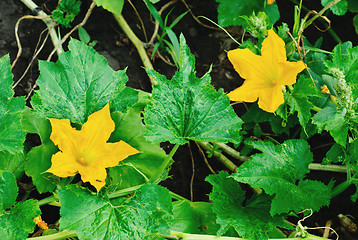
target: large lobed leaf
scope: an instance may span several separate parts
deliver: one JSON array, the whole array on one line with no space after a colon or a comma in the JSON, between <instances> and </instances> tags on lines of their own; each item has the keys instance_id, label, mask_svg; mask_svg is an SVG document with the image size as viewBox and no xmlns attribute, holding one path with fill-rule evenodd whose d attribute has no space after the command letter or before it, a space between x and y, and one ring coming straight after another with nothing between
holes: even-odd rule
<instances>
[{"instance_id":1,"label":"large lobed leaf","mask_svg":"<svg viewBox=\"0 0 358 240\"><path fill-rule=\"evenodd\" d=\"M89 47L85 44L72 38L68 47L70 51L60 54L59 59L56 63L41 61L39 62L40 74L39 79L36 81L40 88L32 99L31 104L36 111L41 113L48 118L69 119L74 123L83 124L89 115L101 109L110 101L115 99L124 87L127 80L124 70L116 72L110 68L105 58Z\"/></svg>"},{"instance_id":2,"label":"large lobed leaf","mask_svg":"<svg viewBox=\"0 0 358 240\"><path fill-rule=\"evenodd\" d=\"M221 227L218 232L218 235L225 234L230 227L233 227L242 238L249 238L253 240L264 240L269 238L268 235L269 231L273 230L277 226L284 226L284 218L280 216L272 217L269 212L272 197L265 194L261 194L246 201L244 206L245 193L237 181L229 177L230 175L226 172L221 172L218 174L209 176L205 179L213 185L213 189L209 196L213 203L213 212L217 214L217 223L221 225Z\"/></svg>"},{"instance_id":3,"label":"large lobed leaf","mask_svg":"<svg viewBox=\"0 0 358 240\"><path fill-rule=\"evenodd\" d=\"M26 239L29 233L33 231L35 226L34 218L40 216L41 212L37 201L31 199L24 202L20 202L15 204L18 193L18 190L15 177L9 172L5 171L1 173L0 180L0 201L1 205L0 212L0 234L2 239L6 239L21 240Z\"/></svg>"},{"instance_id":4,"label":"large lobed leaf","mask_svg":"<svg viewBox=\"0 0 358 240\"><path fill-rule=\"evenodd\" d=\"M261 188L268 194L274 196L271 207L270 212L272 216L291 211L297 212L309 208L314 211L318 210L323 206L328 205L330 201L330 187L326 186L322 182L309 180L302 180L309 171L308 166L313 160L313 156L306 141L302 140L288 140L280 145L275 145L270 142L251 142L249 145L263 152L262 153L253 155L250 160L241 165L236 172L232 175L234 179L240 182L249 184L253 187L257 187Z\"/></svg>"},{"instance_id":5,"label":"large lobed leaf","mask_svg":"<svg viewBox=\"0 0 358 240\"><path fill-rule=\"evenodd\" d=\"M153 86L152 94L153 98L152 102L145 108L144 119L147 127L146 138L151 141L156 142L170 141L172 143L185 144L188 140L203 141L232 142L236 143L240 141L239 131L241 130L242 120L235 113L230 105L229 99L222 90L216 91L214 87L210 84L210 76L207 74L201 78L196 78L194 68L195 60L188 47L182 34L180 37L180 69L175 74L172 80L167 80L166 77L152 70L147 70L148 74L158 82L158 85Z\"/></svg>"},{"instance_id":6,"label":"large lobed leaf","mask_svg":"<svg viewBox=\"0 0 358 240\"><path fill-rule=\"evenodd\" d=\"M6 151L13 154L21 153L23 149L23 143L25 140L25 136L26 134L21 124L21 115L25 107L25 101L24 97L13 97L14 93L12 89L13 80L13 76L11 72L10 60L9 55L4 55L0 60L0 82L1 86L0 103L0 152Z\"/></svg>"},{"instance_id":7,"label":"large lobed leaf","mask_svg":"<svg viewBox=\"0 0 358 240\"><path fill-rule=\"evenodd\" d=\"M60 224L61 230L75 230L80 239L116 239L127 240L144 239L148 235L152 235L158 233L169 234L169 227L167 222L171 219L172 209L171 198L167 189L154 184L145 185L136 191L135 195L132 199L124 198L114 202L93 194L89 191L74 185L69 186L61 189L58 193L61 204L60 215L61 213Z\"/></svg>"},{"instance_id":8,"label":"large lobed leaf","mask_svg":"<svg viewBox=\"0 0 358 240\"><path fill-rule=\"evenodd\" d=\"M318 96L317 90L313 82L310 78L305 77L301 75L294 87L294 88L291 94L285 94L285 100L290 107L290 113L292 114L297 111L298 118L301 126L305 127L309 121L311 116L311 110L313 106L309 99L309 96Z\"/></svg>"}]
</instances>

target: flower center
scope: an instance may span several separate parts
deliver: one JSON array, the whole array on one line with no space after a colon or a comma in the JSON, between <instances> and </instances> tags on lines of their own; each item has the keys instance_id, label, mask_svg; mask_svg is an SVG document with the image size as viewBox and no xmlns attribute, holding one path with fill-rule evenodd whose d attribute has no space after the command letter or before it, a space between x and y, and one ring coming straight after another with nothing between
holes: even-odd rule
<instances>
[{"instance_id":1,"label":"flower center","mask_svg":"<svg viewBox=\"0 0 358 240\"><path fill-rule=\"evenodd\" d=\"M83 150L80 150L77 155L76 160L77 162L83 166L87 166L92 165L95 161L96 159L95 152L87 149Z\"/></svg>"}]
</instances>

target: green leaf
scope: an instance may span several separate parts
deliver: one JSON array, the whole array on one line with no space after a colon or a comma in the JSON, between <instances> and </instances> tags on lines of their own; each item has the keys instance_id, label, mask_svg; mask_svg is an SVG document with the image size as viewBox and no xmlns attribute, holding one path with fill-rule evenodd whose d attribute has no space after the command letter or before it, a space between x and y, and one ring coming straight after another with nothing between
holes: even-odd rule
<instances>
[{"instance_id":1,"label":"green leaf","mask_svg":"<svg viewBox=\"0 0 358 240\"><path fill-rule=\"evenodd\" d=\"M4 151L3 151L1 152L0 153L0 170L4 170L12 173L17 178L15 179L19 179L23 176L25 163L25 155L22 153L12 154L8 152Z\"/></svg>"},{"instance_id":2,"label":"green leaf","mask_svg":"<svg viewBox=\"0 0 358 240\"><path fill-rule=\"evenodd\" d=\"M355 28L356 33L358 34L358 15L356 15L353 19L353 24Z\"/></svg>"},{"instance_id":3,"label":"green leaf","mask_svg":"<svg viewBox=\"0 0 358 240\"><path fill-rule=\"evenodd\" d=\"M90 44L89 43L91 39L91 38L87 31L81 26L79 26L78 31L79 39L86 44Z\"/></svg>"},{"instance_id":4,"label":"green leaf","mask_svg":"<svg viewBox=\"0 0 358 240\"><path fill-rule=\"evenodd\" d=\"M19 202L12 208L4 213L0 213L0 234L2 239L9 240L22 240L27 239L29 233L33 232L35 225L34 218L35 218L41 215L41 212L37 201L31 199L24 202Z\"/></svg>"},{"instance_id":5,"label":"green leaf","mask_svg":"<svg viewBox=\"0 0 358 240\"><path fill-rule=\"evenodd\" d=\"M318 96L317 90L314 84L310 78L305 77L301 75L294 87L294 89L291 94L285 94L285 100L290 107L290 113L292 114L297 111L298 118L301 125L301 126L305 127L306 125L309 121L311 117L311 113L310 111L313 106L308 97L311 96Z\"/></svg>"},{"instance_id":6,"label":"green leaf","mask_svg":"<svg viewBox=\"0 0 358 240\"><path fill-rule=\"evenodd\" d=\"M161 149L159 144L154 144L148 141L144 137L145 128L141 114L141 108L129 110L126 114L119 113L121 112L112 113L112 118L116 125L115 131L111 135L110 141L114 142L122 140L138 150L140 153L129 157L123 161L120 162L118 166L114 167L108 169L108 175L107 179L108 185L108 192L140 185L149 182L155 182L160 180L163 173L168 166L162 164L168 155Z\"/></svg>"},{"instance_id":7,"label":"green leaf","mask_svg":"<svg viewBox=\"0 0 358 240\"><path fill-rule=\"evenodd\" d=\"M324 130L329 131L331 135L337 143L343 146L346 146L348 133L348 128L349 126L347 121L344 116L346 115L345 111L340 111L339 113L335 107L325 107L317 113L316 113L312 119L313 123L316 124L319 131L320 133L324 128Z\"/></svg>"},{"instance_id":8,"label":"green leaf","mask_svg":"<svg viewBox=\"0 0 358 240\"><path fill-rule=\"evenodd\" d=\"M218 10L218 24L223 27L232 26L236 26L241 25L245 20L241 17L244 16L249 16L254 12L258 13L261 9L262 11L264 7L264 1L258 0L253 0L249 1L243 0L231 1L233 0L215 0L219 3Z\"/></svg>"},{"instance_id":9,"label":"green leaf","mask_svg":"<svg viewBox=\"0 0 358 240\"><path fill-rule=\"evenodd\" d=\"M218 174L209 176L205 179L213 185L213 189L209 196L213 203L213 212L217 214L217 221L221 226L218 232L218 235L223 235L232 226L242 238L249 238L253 240L263 240L268 239L268 232L272 230L277 226L284 226L283 217L279 216L272 217L269 213L271 197L265 194L261 194L248 200L245 204L243 203L245 199L245 193L234 179L229 177L230 175L226 172L221 172Z\"/></svg>"},{"instance_id":10,"label":"green leaf","mask_svg":"<svg viewBox=\"0 0 358 240\"><path fill-rule=\"evenodd\" d=\"M266 13L270 20L270 23L273 25L278 21L280 17L280 13L278 7L276 3L272 3L274 4L266 5L265 9L264 7L264 12Z\"/></svg>"},{"instance_id":11,"label":"green leaf","mask_svg":"<svg viewBox=\"0 0 358 240\"><path fill-rule=\"evenodd\" d=\"M95 1L98 6L102 6L105 9L113 13L117 14L121 14L123 8L124 2L124 0L95 0Z\"/></svg>"},{"instance_id":12,"label":"green leaf","mask_svg":"<svg viewBox=\"0 0 358 240\"><path fill-rule=\"evenodd\" d=\"M183 36L180 36L180 71L176 72L172 80L167 80L166 77L152 70L147 70L147 73L157 81L158 85L153 86L152 94L153 98L152 102L145 108L144 115L145 123L147 127L146 138L153 142L160 142L169 141L173 143L185 144L188 140L201 141L231 142L236 143L240 142L240 138L239 131L241 130L242 120L235 113L230 105L229 99L222 90L216 91L214 87L210 84L210 76L207 74L201 78L195 77L194 62L195 60L188 47Z\"/></svg>"},{"instance_id":13,"label":"green leaf","mask_svg":"<svg viewBox=\"0 0 358 240\"><path fill-rule=\"evenodd\" d=\"M137 191L132 199L124 198L112 202L98 195L94 195L89 191L74 185L67 186L59 190L58 194L61 204L60 215L61 213L60 224L61 230L75 230L80 239L116 239L127 240L144 239L145 236L157 233L165 234L169 234L169 227L167 223L171 218L172 210L171 198L168 190L158 185L150 184L142 187Z\"/></svg>"},{"instance_id":14,"label":"green leaf","mask_svg":"<svg viewBox=\"0 0 358 240\"><path fill-rule=\"evenodd\" d=\"M241 165L238 169L237 173L233 173L233 178L240 182L249 184L253 187L261 188L268 194L274 196L272 203L270 212L272 216L291 211L298 212L307 208L317 211L323 206L328 205L330 200L330 188L318 181L302 180L309 171L308 165L313 162L313 156L306 141L302 140L288 140L280 145L275 145L270 142L250 142L249 144L263 153L253 155L250 160Z\"/></svg>"},{"instance_id":15,"label":"green leaf","mask_svg":"<svg viewBox=\"0 0 358 240\"><path fill-rule=\"evenodd\" d=\"M45 171L51 167L51 161L52 155L58 151L58 149L51 141L47 141L41 145L33 148L30 150L26 157L25 171L28 176L32 177L32 180L37 189L39 193L52 192L56 187L56 185L59 181L59 177Z\"/></svg>"},{"instance_id":16,"label":"green leaf","mask_svg":"<svg viewBox=\"0 0 358 240\"><path fill-rule=\"evenodd\" d=\"M186 200L181 201L177 201L173 202L173 215L174 213L173 224L170 230L187 233L196 234L216 235L219 227L216 223L216 214L213 213L212 208L212 204L207 202L193 202Z\"/></svg>"},{"instance_id":17,"label":"green leaf","mask_svg":"<svg viewBox=\"0 0 358 240\"><path fill-rule=\"evenodd\" d=\"M347 0L341 0L341 1L334 5L330 8L334 14L339 16L343 15L347 12L348 6ZM330 0L321 0L321 4L324 6L325 6L332 1Z\"/></svg>"},{"instance_id":18,"label":"green leaf","mask_svg":"<svg viewBox=\"0 0 358 240\"><path fill-rule=\"evenodd\" d=\"M119 90L123 88L127 79L123 71L114 72L109 66L105 58L84 43L74 39L71 39L68 52L60 54L59 59L56 63L39 61L40 75L37 83L40 89L36 91L36 95L32 98L31 103L35 111L39 112L44 116L48 118L69 119L74 123L83 124L89 115L101 109L110 101L117 97Z\"/></svg>"},{"instance_id":19,"label":"green leaf","mask_svg":"<svg viewBox=\"0 0 358 240\"><path fill-rule=\"evenodd\" d=\"M9 100L14 94L13 90L12 89L13 80L13 76L11 72L10 60L9 55L6 55L0 58L0 82L2 87L1 90L0 98L0 102L3 103Z\"/></svg>"},{"instance_id":20,"label":"green leaf","mask_svg":"<svg viewBox=\"0 0 358 240\"><path fill-rule=\"evenodd\" d=\"M47 141L50 141L50 137L52 129L51 126L50 121L46 118L42 117L35 113L33 109L27 108L26 108L23 114L22 119L22 124L24 128L27 132L32 133L38 134L42 142L43 143Z\"/></svg>"},{"instance_id":21,"label":"green leaf","mask_svg":"<svg viewBox=\"0 0 358 240\"><path fill-rule=\"evenodd\" d=\"M12 207L16 202L16 198L18 194L18 189L17 185L16 180L13 174L7 171L1 171L0 182L0 212L2 212L7 209Z\"/></svg>"},{"instance_id":22,"label":"green leaf","mask_svg":"<svg viewBox=\"0 0 358 240\"><path fill-rule=\"evenodd\" d=\"M25 136L26 134L21 124L21 115L23 110L25 106L25 101L24 97L19 97L13 98L14 93L12 89L13 80L13 76L11 70L9 55L4 55L0 60L0 82L1 86L0 103L0 151L7 151L13 154L19 153L23 151L23 144L25 140Z\"/></svg>"},{"instance_id":23,"label":"green leaf","mask_svg":"<svg viewBox=\"0 0 358 240\"><path fill-rule=\"evenodd\" d=\"M59 3L58 7L53 11L51 15L54 20L60 24L66 27L71 27L70 24L74 19L80 12L80 10L81 2L77 0L61 0Z\"/></svg>"}]
</instances>

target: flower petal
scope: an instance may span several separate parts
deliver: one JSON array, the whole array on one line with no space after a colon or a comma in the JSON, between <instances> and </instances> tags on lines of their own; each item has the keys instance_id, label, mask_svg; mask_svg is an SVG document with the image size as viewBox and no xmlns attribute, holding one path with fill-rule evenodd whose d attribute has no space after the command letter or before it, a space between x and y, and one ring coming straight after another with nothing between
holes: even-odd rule
<instances>
[{"instance_id":1,"label":"flower petal","mask_svg":"<svg viewBox=\"0 0 358 240\"><path fill-rule=\"evenodd\" d=\"M279 82L283 85L292 85L297 82L296 81L296 80L298 73L302 72L306 67L306 64L302 61L292 62L288 62L288 61L284 63L283 62L281 69L282 69L281 76L281 82Z\"/></svg>"},{"instance_id":2,"label":"flower petal","mask_svg":"<svg viewBox=\"0 0 358 240\"><path fill-rule=\"evenodd\" d=\"M123 160L132 155L139 153L139 151L123 141L118 141L120 142L112 143L107 143L105 144L105 148L101 156L100 157L101 166L105 168L116 166L117 166L119 162Z\"/></svg>"},{"instance_id":3,"label":"flower petal","mask_svg":"<svg viewBox=\"0 0 358 240\"><path fill-rule=\"evenodd\" d=\"M240 87L234 90L227 94L227 95L231 101L239 101L252 102L256 101L259 96L260 90L261 92L262 87L260 88L255 81L250 81L246 80Z\"/></svg>"},{"instance_id":4,"label":"flower petal","mask_svg":"<svg viewBox=\"0 0 358 240\"><path fill-rule=\"evenodd\" d=\"M82 143L84 148L88 149L99 144L106 143L115 128L115 125L110 115L109 105L107 104L104 108L99 111L94 113L89 116L87 122L83 124L81 131L81 135L86 136L85 142Z\"/></svg>"},{"instance_id":5,"label":"flower petal","mask_svg":"<svg viewBox=\"0 0 358 240\"><path fill-rule=\"evenodd\" d=\"M279 85L270 89L262 90L260 93L258 104L259 107L265 111L270 112L272 113L276 111L279 106L284 103L284 98L281 86Z\"/></svg>"},{"instance_id":6,"label":"flower petal","mask_svg":"<svg viewBox=\"0 0 358 240\"><path fill-rule=\"evenodd\" d=\"M99 192L101 188L105 185L105 182L107 174L106 169L95 165L94 166L88 167L81 167L83 168L79 169L79 173L83 182L88 182L93 186L96 188L97 192Z\"/></svg>"},{"instance_id":7,"label":"flower petal","mask_svg":"<svg viewBox=\"0 0 358 240\"><path fill-rule=\"evenodd\" d=\"M53 155L51 160L52 164L51 167L45 172L49 172L55 175L63 178L75 175L80 167L78 163L74 158L72 154L68 154L61 152L57 152L57 153Z\"/></svg>"},{"instance_id":8,"label":"flower petal","mask_svg":"<svg viewBox=\"0 0 358 240\"><path fill-rule=\"evenodd\" d=\"M58 146L60 150L67 153L67 154L71 154L70 153L74 155L77 150L78 146L74 143L81 142L79 131L71 127L69 119L49 119L52 127L52 132L50 138L54 143L54 144Z\"/></svg>"},{"instance_id":9,"label":"flower petal","mask_svg":"<svg viewBox=\"0 0 358 240\"><path fill-rule=\"evenodd\" d=\"M261 56L266 59L271 59L271 63L274 65L280 62L284 62L287 60L286 53L285 44L283 40L271 29L269 30L268 31L268 36L263 40L262 45L261 52ZM254 65L258 63L254 62L253 62ZM267 65L266 68L268 67Z\"/></svg>"}]
</instances>

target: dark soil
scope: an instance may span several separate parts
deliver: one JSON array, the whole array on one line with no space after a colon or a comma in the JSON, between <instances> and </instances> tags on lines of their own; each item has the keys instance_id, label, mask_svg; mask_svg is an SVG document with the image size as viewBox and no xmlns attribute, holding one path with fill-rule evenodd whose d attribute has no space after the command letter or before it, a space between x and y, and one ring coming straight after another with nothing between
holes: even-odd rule
<instances>
[{"instance_id":1,"label":"dark soil","mask_svg":"<svg viewBox=\"0 0 358 240\"><path fill-rule=\"evenodd\" d=\"M211 75L213 85L217 88L222 88L227 92L238 86L240 77L233 69L226 57L225 51L235 48L236 46L222 31L210 29L201 25L188 13L173 30L178 34L183 33L192 52L196 58L197 75L201 76L209 70L211 63L213 67ZM150 82L144 70L143 65L135 49L118 25L111 14L98 6L94 10L85 27L92 39L98 41L94 48L108 59L109 63L114 70L127 68L128 86L146 91L151 91ZM20 0L0 0L0 56L10 53L11 62L15 59L18 50L15 39L14 28L16 21L22 16L32 14ZM174 163L170 172L171 178L161 183L172 191L190 200L190 183L193 171L192 160L188 145L180 147L174 158ZM20 78L31 60L41 32L46 26L40 20L26 19L21 22L19 29L19 35L22 46L22 54L13 71L15 82ZM356 190L352 187L339 197L333 199L330 206L324 208L305 223L310 226L324 226L327 220L333 220L333 227L338 229L340 224L337 218L338 213L349 214L358 219L358 209L348 198ZM207 201L211 187L204 179L210 172L195 144L191 142L195 173L193 185L193 196L195 201ZM354 45L358 45L358 38L351 22L354 14L350 13L343 17L328 16L332 23L332 29L341 37L342 41L352 41ZM49 39L44 48L22 81L15 89L16 95L28 95L38 76L37 59L46 60L53 47ZM212 0L199 1L193 0L186 1L195 16L203 15L217 22L216 1ZM123 11L123 15L139 38L144 41L145 37L139 20L132 7L126 2ZM312 43L322 36L324 37L322 49L331 50L336 44L328 32L322 33L312 25L304 34ZM153 34L154 23L142 1L132 1L143 20L148 38ZM292 30L293 4L285 0L277 0L283 22L287 22ZM169 78L174 74L176 68L163 62L160 58L156 58L153 63L156 70ZM56 8L57 0L39 0L35 2L47 13ZM182 2L178 1L169 18L169 23L187 9ZM312 172L309 177L328 183L334 174ZM83 1L81 15L77 17L72 26L81 21L89 6L89 1ZM321 10L320 0L304 2L310 9ZM341 239L358 239L358 235L344 231L340 231ZM216 171L224 170L223 166L213 158L207 160ZM316 158L322 159L329 147L314 152ZM325 142L317 137L311 140L312 146L318 146ZM170 144L163 144L163 148L168 152L171 148ZM30 145L37 145L35 138L29 138ZM343 181L345 176L341 174L337 174L338 181ZM244 110L243 106L235 106L236 110L240 112ZM238 33L240 29L232 29L234 37ZM321 23L317 23L321 29L327 28ZM63 29L62 36L70 29ZM206 25L211 24L201 19ZM75 32L72 37L78 38Z\"/></svg>"}]
</instances>

